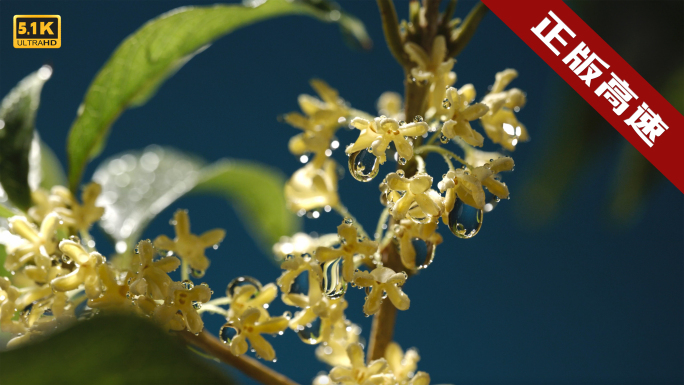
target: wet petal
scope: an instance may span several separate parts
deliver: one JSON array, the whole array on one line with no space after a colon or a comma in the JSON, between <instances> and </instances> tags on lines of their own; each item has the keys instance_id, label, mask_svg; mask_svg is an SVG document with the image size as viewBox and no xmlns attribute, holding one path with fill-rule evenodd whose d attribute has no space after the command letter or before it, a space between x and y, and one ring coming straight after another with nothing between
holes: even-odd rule
<instances>
[{"instance_id":1,"label":"wet petal","mask_svg":"<svg viewBox=\"0 0 684 385\"><path fill-rule=\"evenodd\" d=\"M189 218L187 210L179 210L174 214L175 224L175 229L177 237L185 236L190 234L190 225Z\"/></svg>"},{"instance_id":2,"label":"wet petal","mask_svg":"<svg viewBox=\"0 0 684 385\"><path fill-rule=\"evenodd\" d=\"M230 349L232 354L238 356L246 353L248 349L248 345L246 341L245 337L243 333L239 333L239 334L235 336L232 340L230 344Z\"/></svg>"},{"instance_id":3,"label":"wet petal","mask_svg":"<svg viewBox=\"0 0 684 385\"><path fill-rule=\"evenodd\" d=\"M175 246L175 242L165 235L159 235L154 241L154 245L157 249L162 250L174 250Z\"/></svg>"},{"instance_id":4,"label":"wet petal","mask_svg":"<svg viewBox=\"0 0 684 385\"><path fill-rule=\"evenodd\" d=\"M343 251L340 249L336 249L328 247L318 247L315 252L316 259L321 262L332 260L338 258L342 255Z\"/></svg>"},{"instance_id":5,"label":"wet petal","mask_svg":"<svg viewBox=\"0 0 684 385\"><path fill-rule=\"evenodd\" d=\"M274 334L284 330L288 327L289 322L287 318L283 316L273 317L266 321L259 324L253 329L259 333L268 334Z\"/></svg>"},{"instance_id":6,"label":"wet petal","mask_svg":"<svg viewBox=\"0 0 684 385\"><path fill-rule=\"evenodd\" d=\"M226 232L222 229L214 229L204 233L200 236L200 240L202 244L205 248L213 246L218 244L224 239Z\"/></svg>"},{"instance_id":7,"label":"wet petal","mask_svg":"<svg viewBox=\"0 0 684 385\"><path fill-rule=\"evenodd\" d=\"M390 300L398 310L407 310L410 305L410 300L408 296L399 288L393 285L385 285L385 290Z\"/></svg>"},{"instance_id":8,"label":"wet petal","mask_svg":"<svg viewBox=\"0 0 684 385\"><path fill-rule=\"evenodd\" d=\"M377 286L378 285L373 285L370 292L366 298L363 308L364 313L367 315L372 315L378 312L382 303L382 297L383 289Z\"/></svg>"},{"instance_id":9,"label":"wet petal","mask_svg":"<svg viewBox=\"0 0 684 385\"><path fill-rule=\"evenodd\" d=\"M257 355L268 361L272 361L275 357L275 351L270 343L266 341L263 337L257 334L251 333L247 335L253 349L255 349Z\"/></svg>"},{"instance_id":10,"label":"wet petal","mask_svg":"<svg viewBox=\"0 0 684 385\"><path fill-rule=\"evenodd\" d=\"M369 287L375 284L375 278L371 273L364 271L357 271L354 275L354 282L357 286L364 287Z\"/></svg>"}]
</instances>

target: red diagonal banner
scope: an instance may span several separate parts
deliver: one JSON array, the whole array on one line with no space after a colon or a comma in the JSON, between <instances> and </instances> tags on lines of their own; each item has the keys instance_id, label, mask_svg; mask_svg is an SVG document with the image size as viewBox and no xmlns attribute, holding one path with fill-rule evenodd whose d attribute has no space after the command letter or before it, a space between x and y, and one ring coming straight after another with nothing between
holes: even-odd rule
<instances>
[{"instance_id":1,"label":"red diagonal banner","mask_svg":"<svg viewBox=\"0 0 684 385\"><path fill-rule=\"evenodd\" d=\"M684 144L684 117L579 17L562 0L523 1L501 0L482 0L484 4L510 28L659 170L680 190L684 193L684 172L679 152Z\"/></svg>"}]
</instances>

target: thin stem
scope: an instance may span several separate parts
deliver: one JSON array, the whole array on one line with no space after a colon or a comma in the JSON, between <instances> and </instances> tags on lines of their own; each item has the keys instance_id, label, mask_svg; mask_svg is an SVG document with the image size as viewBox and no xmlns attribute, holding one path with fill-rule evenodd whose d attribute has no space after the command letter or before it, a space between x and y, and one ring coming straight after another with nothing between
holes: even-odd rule
<instances>
[{"instance_id":1,"label":"thin stem","mask_svg":"<svg viewBox=\"0 0 684 385\"><path fill-rule=\"evenodd\" d=\"M407 67L410 63L404 49L400 32L398 19L394 5L392 0L377 0L383 26L384 34L390 51L402 67Z\"/></svg>"},{"instance_id":2,"label":"thin stem","mask_svg":"<svg viewBox=\"0 0 684 385\"><path fill-rule=\"evenodd\" d=\"M95 251L93 247L90 246L90 243L93 239L89 232L86 230L81 230L80 232L81 238L86 247L89 252L91 252Z\"/></svg>"},{"instance_id":3,"label":"thin stem","mask_svg":"<svg viewBox=\"0 0 684 385\"><path fill-rule=\"evenodd\" d=\"M448 156L443 155L443 159L444 159L448 166L450 171L456 170L453 164Z\"/></svg>"},{"instance_id":4,"label":"thin stem","mask_svg":"<svg viewBox=\"0 0 684 385\"><path fill-rule=\"evenodd\" d=\"M208 305L208 304L216 306L227 305L231 303L232 299L228 297L219 297L205 303L204 305Z\"/></svg>"},{"instance_id":5,"label":"thin stem","mask_svg":"<svg viewBox=\"0 0 684 385\"><path fill-rule=\"evenodd\" d=\"M202 306L197 312L201 314L201 313L208 312L218 314L225 316L227 315L227 310L215 305L207 303L206 303L202 305Z\"/></svg>"},{"instance_id":6,"label":"thin stem","mask_svg":"<svg viewBox=\"0 0 684 385\"><path fill-rule=\"evenodd\" d=\"M423 174L426 170L426 165L424 160L422 156L416 155L415 158L417 165L417 172L423 172Z\"/></svg>"},{"instance_id":7,"label":"thin stem","mask_svg":"<svg viewBox=\"0 0 684 385\"><path fill-rule=\"evenodd\" d=\"M254 359L244 355L240 356L236 356L232 354L228 346L209 333L203 332L196 336L189 332L185 331L178 334L188 343L197 346L216 358L225 363L232 366L253 379L263 384L272 385L298 385L296 382L266 366Z\"/></svg>"},{"instance_id":8,"label":"thin stem","mask_svg":"<svg viewBox=\"0 0 684 385\"><path fill-rule=\"evenodd\" d=\"M338 214L344 218L348 218L352 220L356 227L358 231L362 236L366 238L371 239L363 228L360 222L359 223L356 219L342 203L340 203L332 208L338 213Z\"/></svg>"},{"instance_id":9,"label":"thin stem","mask_svg":"<svg viewBox=\"0 0 684 385\"><path fill-rule=\"evenodd\" d=\"M431 136L425 144L426 145L431 145L440 137L441 133L441 129L432 134Z\"/></svg>"},{"instance_id":10,"label":"thin stem","mask_svg":"<svg viewBox=\"0 0 684 385\"><path fill-rule=\"evenodd\" d=\"M454 153L441 147L432 145L424 145L414 150L414 154L419 154L428 153L432 152L440 154L444 156L447 156L461 163L471 169L473 169L473 167L460 157Z\"/></svg>"},{"instance_id":11,"label":"thin stem","mask_svg":"<svg viewBox=\"0 0 684 385\"><path fill-rule=\"evenodd\" d=\"M189 278L189 267L187 262L185 258L182 258L181 273L181 279L182 281L190 279Z\"/></svg>"}]
</instances>

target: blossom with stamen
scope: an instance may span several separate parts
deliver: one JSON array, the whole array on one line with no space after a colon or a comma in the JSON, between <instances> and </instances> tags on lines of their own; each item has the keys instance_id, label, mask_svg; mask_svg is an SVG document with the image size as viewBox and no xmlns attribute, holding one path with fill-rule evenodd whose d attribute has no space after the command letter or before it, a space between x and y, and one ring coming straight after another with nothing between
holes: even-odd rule
<instances>
[{"instance_id":1,"label":"blossom with stamen","mask_svg":"<svg viewBox=\"0 0 684 385\"><path fill-rule=\"evenodd\" d=\"M514 113L526 104L526 99L525 94L520 90L515 88L504 91L504 88L519 75L514 69L507 69L496 74L495 82L490 92L483 99L481 102L489 106L489 112L481 117L481 122L488 137L495 143L497 143L509 151L513 151L518 143L528 141L530 138L524 125L520 123Z\"/></svg>"},{"instance_id":2,"label":"blossom with stamen","mask_svg":"<svg viewBox=\"0 0 684 385\"><path fill-rule=\"evenodd\" d=\"M362 131L355 143L346 147L345 153L349 154L369 148L382 165L386 160L386 151L390 143L393 142L399 156L407 160L413 158L413 145L405 138L423 136L428 130L428 125L424 122L414 122L401 124L397 120L381 116L371 121L357 117L352 120L351 125Z\"/></svg>"},{"instance_id":3,"label":"blossom with stamen","mask_svg":"<svg viewBox=\"0 0 684 385\"><path fill-rule=\"evenodd\" d=\"M346 282L352 282L355 267L353 259L355 255L371 256L376 252L378 247L377 243L367 239L359 240L359 234L355 226L351 224L343 223L337 227L338 233L342 241L339 248L325 247L318 247L314 255L319 262L325 262L339 258L343 258L343 266L342 275Z\"/></svg>"},{"instance_id":4,"label":"blossom with stamen","mask_svg":"<svg viewBox=\"0 0 684 385\"><path fill-rule=\"evenodd\" d=\"M405 282L407 278L406 274L402 272L398 273L391 269L386 267L379 267L370 272L362 271L356 272L354 276L354 283L360 287L370 287L370 292L366 298L363 308L365 315L371 315L378 312L382 303L384 293L386 293L388 298L397 309L402 310L407 310L410 305L410 299L400 288Z\"/></svg>"},{"instance_id":5,"label":"blossom with stamen","mask_svg":"<svg viewBox=\"0 0 684 385\"><path fill-rule=\"evenodd\" d=\"M388 188L394 191L403 192L403 196L397 200L390 209L390 212L396 220L404 219L411 208L414 201L426 215L433 217L437 217L440 213L440 206L434 202L429 193L433 181L432 177L424 173L418 173L409 179L396 173L389 173L386 178Z\"/></svg>"},{"instance_id":6,"label":"blossom with stamen","mask_svg":"<svg viewBox=\"0 0 684 385\"><path fill-rule=\"evenodd\" d=\"M480 103L471 104L475 97L475 94L473 86L469 84L464 86L459 90L453 87L448 88L446 92L446 99L451 106L447 116L448 120L442 125L442 135L450 139L458 136L470 145L480 147L483 145L484 140L483 136L472 128L469 122L480 118L486 114L489 108L486 104Z\"/></svg>"}]
</instances>

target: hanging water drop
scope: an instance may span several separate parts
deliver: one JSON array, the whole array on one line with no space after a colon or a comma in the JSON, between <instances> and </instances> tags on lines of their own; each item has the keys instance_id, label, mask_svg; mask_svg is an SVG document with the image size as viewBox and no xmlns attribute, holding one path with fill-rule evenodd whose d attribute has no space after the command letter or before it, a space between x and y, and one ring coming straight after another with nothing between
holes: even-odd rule
<instances>
[{"instance_id":1,"label":"hanging water drop","mask_svg":"<svg viewBox=\"0 0 684 385\"><path fill-rule=\"evenodd\" d=\"M181 282L183 288L187 290L192 290L190 289L194 288L194 283L191 281L186 279Z\"/></svg>"},{"instance_id":2,"label":"hanging water drop","mask_svg":"<svg viewBox=\"0 0 684 385\"><path fill-rule=\"evenodd\" d=\"M415 251L415 264L417 269L424 269L428 267L433 261L435 253L435 248L433 243L425 241L419 238L413 238L411 242L413 247Z\"/></svg>"},{"instance_id":3,"label":"hanging water drop","mask_svg":"<svg viewBox=\"0 0 684 385\"><path fill-rule=\"evenodd\" d=\"M415 201L410 207L408 213L409 218L411 218L414 222L422 224L429 223L433 218L425 213Z\"/></svg>"},{"instance_id":4,"label":"hanging water drop","mask_svg":"<svg viewBox=\"0 0 684 385\"><path fill-rule=\"evenodd\" d=\"M192 277L196 278L200 278L204 277L206 271L202 270L190 268Z\"/></svg>"},{"instance_id":5,"label":"hanging water drop","mask_svg":"<svg viewBox=\"0 0 684 385\"><path fill-rule=\"evenodd\" d=\"M201 309L202 305L201 302L195 301L192 302L192 307L196 310L197 310Z\"/></svg>"},{"instance_id":6,"label":"hanging water drop","mask_svg":"<svg viewBox=\"0 0 684 385\"><path fill-rule=\"evenodd\" d=\"M355 179L363 182L367 182L373 179L378 173L380 164L376 156L371 153L368 149L365 149L351 154L348 162L350 173Z\"/></svg>"},{"instance_id":7,"label":"hanging water drop","mask_svg":"<svg viewBox=\"0 0 684 385\"><path fill-rule=\"evenodd\" d=\"M226 292L227 297L232 298L236 289L239 287L247 285L251 285L257 288L257 290L253 296L256 296L261 289L262 285L258 280L252 277L246 276L241 276L243 277L238 277L234 279L227 285Z\"/></svg>"},{"instance_id":8,"label":"hanging water drop","mask_svg":"<svg viewBox=\"0 0 684 385\"><path fill-rule=\"evenodd\" d=\"M400 169L396 171L397 175L401 177L404 177L405 175L405 174L404 170Z\"/></svg>"},{"instance_id":9,"label":"hanging water drop","mask_svg":"<svg viewBox=\"0 0 684 385\"><path fill-rule=\"evenodd\" d=\"M69 264L71 263L71 259L68 255L64 254L62 256L62 260L65 264Z\"/></svg>"},{"instance_id":10,"label":"hanging water drop","mask_svg":"<svg viewBox=\"0 0 684 385\"><path fill-rule=\"evenodd\" d=\"M297 333L300 338L304 343L312 345L318 344L322 340L321 326L321 322L320 318L317 318L313 321L305 325L299 327Z\"/></svg>"},{"instance_id":11,"label":"hanging water drop","mask_svg":"<svg viewBox=\"0 0 684 385\"><path fill-rule=\"evenodd\" d=\"M444 144L447 144L450 140L449 138L442 134L440 136L440 142Z\"/></svg>"},{"instance_id":12,"label":"hanging water drop","mask_svg":"<svg viewBox=\"0 0 684 385\"><path fill-rule=\"evenodd\" d=\"M414 122L417 123L423 122L424 119L423 118L421 115L416 115L414 118Z\"/></svg>"},{"instance_id":13,"label":"hanging water drop","mask_svg":"<svg viewBox=\"0 0 684 385\"><path fill-rule=\"evenodd\" d=\"M325 262L321 266L323 273L323 279L321 282L321 290L327 297L333 299L341 297L346 292L347 285L342 276L342 265L343 261L341 257L337 259Z\"/></svg>"},{"instance_id":14,"label":"hanging water drop","mask_svg":"<svg viewBox=\"0 0 684 385\"><path fill-rule=\"evenodd\" d=\"M232 322L228 322L222 326L219 332L219 337L224 344L229 344L232 340L238 333L237 329L234 327Z\"/></svg>"},{"instance_id":15,"label":"hanging water drop","mask_svg":"<svg viewBox=\"0 0 684 385\"><path fill-rule=\"evenodd\" d=\"M399 164L403 166L404 165L408 162L407 161L405 158L401 157L400 157L398 161Z\"/></svg>"},{"instance_id":16,"label":"hanging water drop","mask_svg":"<svg viewBox=\"0 0 684 385\"><path fill-rule=\"evenodd\" d=\"M448 109L452 106L451 102L448 98L444 98L446 99L443 99L442 106L444 109Z\"/></svg>"},{"instance_id":17,"label":"hanging water drop","mask_svg":"<svg viewBox=\"0 0 684 385\"><path fill-rule=\"evenodd\" d=\"M353 219L349 217L345 217L344 220L344 224L351 225L353 224Z\"/></svg>"},{"instance_id":18,"label":"hanging water drop","mask_svg":"<svg viewBox=\"0 0 684 385\"><path fill-rule=\"evenodd\" d=\"M449 228L453 234L460 238L466 239L474 237L479 231L482 225L483 215L483 210L481 210L466 204L460 199L457 198L453 208L449 215Z\"/></svg>"}]
</instances>

